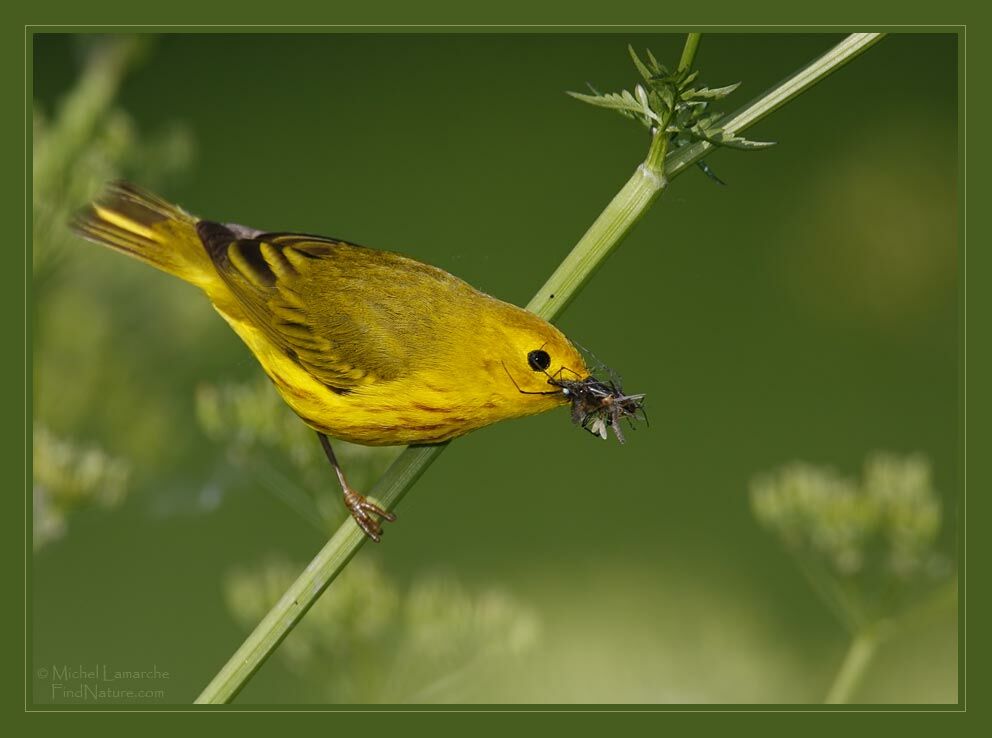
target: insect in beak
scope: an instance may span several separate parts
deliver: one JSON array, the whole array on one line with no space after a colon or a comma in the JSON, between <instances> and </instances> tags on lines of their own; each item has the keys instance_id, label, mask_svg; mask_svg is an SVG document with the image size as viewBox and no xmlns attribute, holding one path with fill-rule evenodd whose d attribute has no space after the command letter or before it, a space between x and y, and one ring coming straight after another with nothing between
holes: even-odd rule
<instances>
[{"instance_id":1,"label":"insect in beak","mask_svg":"<svg viewBox=\"0 0 992 738\"><path fill-rule=\"evenodd\" d=\"M572 406L572 421L593 434L606 440L608 428L612 428L617 439L622 445L625 441L620 422L624 418L634 428L634 422L639 416L647 422L647 418L644 408L644 394L625 395L617 380L603 381L591 375L584 379L568 380L550 377L548 383L559 388L562 394L570 399Z\"/></svg>"},{"instance_id":2,"label":"insect in beak","mask_svg":"<svg viewBox=\"0 0 992 738\"><path fill-rule=\"evenodd\" d=\"M602 380L591 374L583 379L574 371L563 366L554 374L544 371L548 384L556 389L542 392L522 390L504 364L504 369L517 390L523 394L544 395L559 394L571 401L571 415L574 423L605 440L608 435L608 429L612 428L617 440L622 444L625 440L620 424L621 419L626 419L633 429L635 419L641 417L647 423L647 417L644 407L644 394L625 395L618 380L610 370L613 380ZM562 379L564 372L569 372L575 379Z\"/></svg>"}]
</instances>

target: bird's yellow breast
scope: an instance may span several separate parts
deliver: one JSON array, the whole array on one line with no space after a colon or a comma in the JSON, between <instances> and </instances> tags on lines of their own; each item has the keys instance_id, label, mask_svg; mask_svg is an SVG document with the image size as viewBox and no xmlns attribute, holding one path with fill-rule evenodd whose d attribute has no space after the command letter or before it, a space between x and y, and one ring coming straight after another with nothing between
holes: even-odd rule
<instances>
[{"instance_id":1,"label":"bird's yellow breast","mask_svg":"<svg viewBox=\"0 0 992 738\"><path fill-rule=\"evenodd\" d=\"M347 391L336 390L322 383L270 342L262 332L246 319L233 316L218 307L220 313L255 355L283 398L303 421L314 430L354 443L373 446L441 443L501 420L535 414L567 403L562 394L534 394L519 391L502 362L469 353L443 366L425 368L418 372L388 381L372 381Z\"/></svg>"}]
</instances>

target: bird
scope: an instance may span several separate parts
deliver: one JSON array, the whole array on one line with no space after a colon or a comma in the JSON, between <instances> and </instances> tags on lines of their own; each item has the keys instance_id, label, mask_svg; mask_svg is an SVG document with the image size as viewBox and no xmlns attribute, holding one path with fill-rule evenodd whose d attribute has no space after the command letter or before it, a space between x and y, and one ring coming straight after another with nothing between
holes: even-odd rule
<instances>
[{"instance_id":1,"label":"bird","mask_svg":"<svg viewBox=\"0 0 992 738\"><path fill-rule=\"evenodd\" d=\"M316 433L341 487L345 506L367 536L378 543L382 534L381 522L396 518L350 486L334 453L330 438L371 446L442 443L501 420L537 414L579 400L592 378L580 351L558 328L531 312L481 292L448 272L397 253L365 247L340 239L295 232L264 231L237 224L202 219L133 184L121 181L108 184L100 195L71 219L70 226L80 236L138 259L199 288L252 353L285 402Z\"/></svg>"}]
</instances>

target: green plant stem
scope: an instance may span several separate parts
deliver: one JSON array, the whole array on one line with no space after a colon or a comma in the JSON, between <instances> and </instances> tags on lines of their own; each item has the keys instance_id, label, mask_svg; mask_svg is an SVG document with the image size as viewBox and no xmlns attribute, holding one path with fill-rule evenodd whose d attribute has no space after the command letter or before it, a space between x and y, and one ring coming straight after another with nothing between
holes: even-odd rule
<instances>
[{"instance_id":1,"label":"green plant stem","mask_svg":"<svg viewBox=\"0 0 992 738\"><path fill-rule=\"evenodd\" d=\"M880 645L898 632L911 628L923 629L930 626L930 621L941 614L955 609L958 595L957 578L955 577L896 619L883 620L867 623L863 621L850 643L844 659L824 700L826 704L846 704L859 687Z\"/></svg>"},{"instance_id":2,"label":"green plant stem","mask_svg":"<svg viewBox=\"0 0 992 738\"><path fill-rule=\"evenodd\" d=\"M651 143L645 160L609 204L528 304L527 309L550 321L559 315L629 231L646 212L667 184L666 171L668 150L670 139L666 132L667 119L652 131ZM687 37L678 69L690 68L694 62L702 34L690 33Z\"/></svg>"},{"instance_id":3,"label":"green plant stem","mask_svg":"<svg viewBox=\"0 0 992 738\"><path fill-rule=\"evenodd\" d=\"M677 67L678 71L690 70L693 65L694 61L702 34L700 33L688 33L681 58Z\"/></svg>"},{"instance_id":4,"label":"green plant stem","mask_svg":"<svg viewBox=\"0 0 992 738\"><path fill-rule=\"evenodd\" d=\"M737 111L723 118L717 125L732 135L739 134L756 124L778 108L796 98L870 48L884 37L885 33L858 33L849 35L832 49ZM698 142L678 148L666 158L666 174L669 180L700 160L714 149L714 145L707 142Z\"/></svg>"},{"instance_id":5,"label":"green plant stem","mask_svg":"<svg viewBox=\"0 0 992 738\"><path fill-rule=\"evenodd\" d=\"M668 181L677 176L710 153L716 147L708 142L698 142L667 152L668 137L655 135L645 163L641 165L554 273L526 307L549 320L560 314L572 299L619 244L620 239L610 239L614 221L606 219L608 215L621 221L627 230L641 217ZM776 109L803 93L879 41L885 34L852 34L822 56L726 118L720 125L730 134L738 134L754 125ZM664 156L664 173L655 182L647 181L659 156ZM637 199L640 209L626 210L626 203Z\"/></svg>"},{"instance_id":6,"label":"green plant stem","mask_svg":"<svg viewBox=\"0 0 992 738\"><path fill-rule=\"evenodd\" d=\"M366 540L365 535L350 517L337 531L280 599L270 610L234 655L217 674L197 699L196 703L223 703L231 700L350 560ZM392 509L446 445L434 446L411 446L391 465L375 485L369 498L387 509Z\"/></svg>"},{"instance_id":7,"label":"green plant stem","mask_svg":"<svg viewBox=\"0 0 992 738\"><path fill-rule=\"evenodd\" d=\"M879 644L879 636L876 630L869 628L857 633L850 644L841 666L828 692L825 700L825 704L846 704L859 686L873 658Z\"/></svg>"},{"instance_id":8,"label":"green plant stem","mask_svg":"<svg viewBox=\"0 0 992 738\"><path fill-rule=\"evenodd\" d=\"M665 174L658 174L645 164L640 165L628 181L528 305L528 309L550 320L559 315L655 200L669 180L706 155L713 146L704 143L681 147L665 156ZM338 530L199 696L196 703L226 703L235 696L367 539L350 518ZM871 46L880 34L854 34L808 66L730 117L733 132L740 132L797 96ZM369 497L386 509L394 509L411 486L445 448L445 446L410 447L403 452L375 485ZM699 42L689 37L683 57L691 61Z\"/></svg>"},{"instance_id":9,"label":"green plant stem","mask_svg":"<svg viewBox=\"0 0 992 738\"><path fill-rule=\"evenodd\" d=\"M848 633L856 633L864 626L865 618L859 607L840 584L825 572L822 564L809 555L799 551L795 553L797 564L812 588L843 625Z\"/></svg>"},{"instance_id":10,"label":"green plant stem","mask_svg":"<svg viewBox=\"0 0 992 738\"><path fill-rule=\"evenodd\" d=\"M667 183L663 176L650 170L646 164L641 164L633 175L608 205L548 280L527 305L527 309L550 321L558 316L582 288L601 263L616 247L622 239L645 213Z\"/></svg>"}]
</instances>

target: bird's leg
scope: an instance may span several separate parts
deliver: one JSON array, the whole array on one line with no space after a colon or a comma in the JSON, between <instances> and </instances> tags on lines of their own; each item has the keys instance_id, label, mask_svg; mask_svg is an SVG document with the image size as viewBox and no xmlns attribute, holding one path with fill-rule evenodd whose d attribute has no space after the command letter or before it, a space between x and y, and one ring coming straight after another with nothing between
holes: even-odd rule
<instances>
[{"instance_id":1,"label":"bird's leg","mask_svg":"<svg viewBox=\"0 0 992 738\"><path fill-rule=\"evenodd\" d=\"M345 504L356 522L366 535L376 542L380 541L382 533L380 523L376 516L390 522L397 520L395 515L368 501L365 497L354 490L348 485L342 470L335 456L328 438L325 434L318 432L318 437L328 459L336 473L343 492Z\"/></svg>"}]
</instances>

